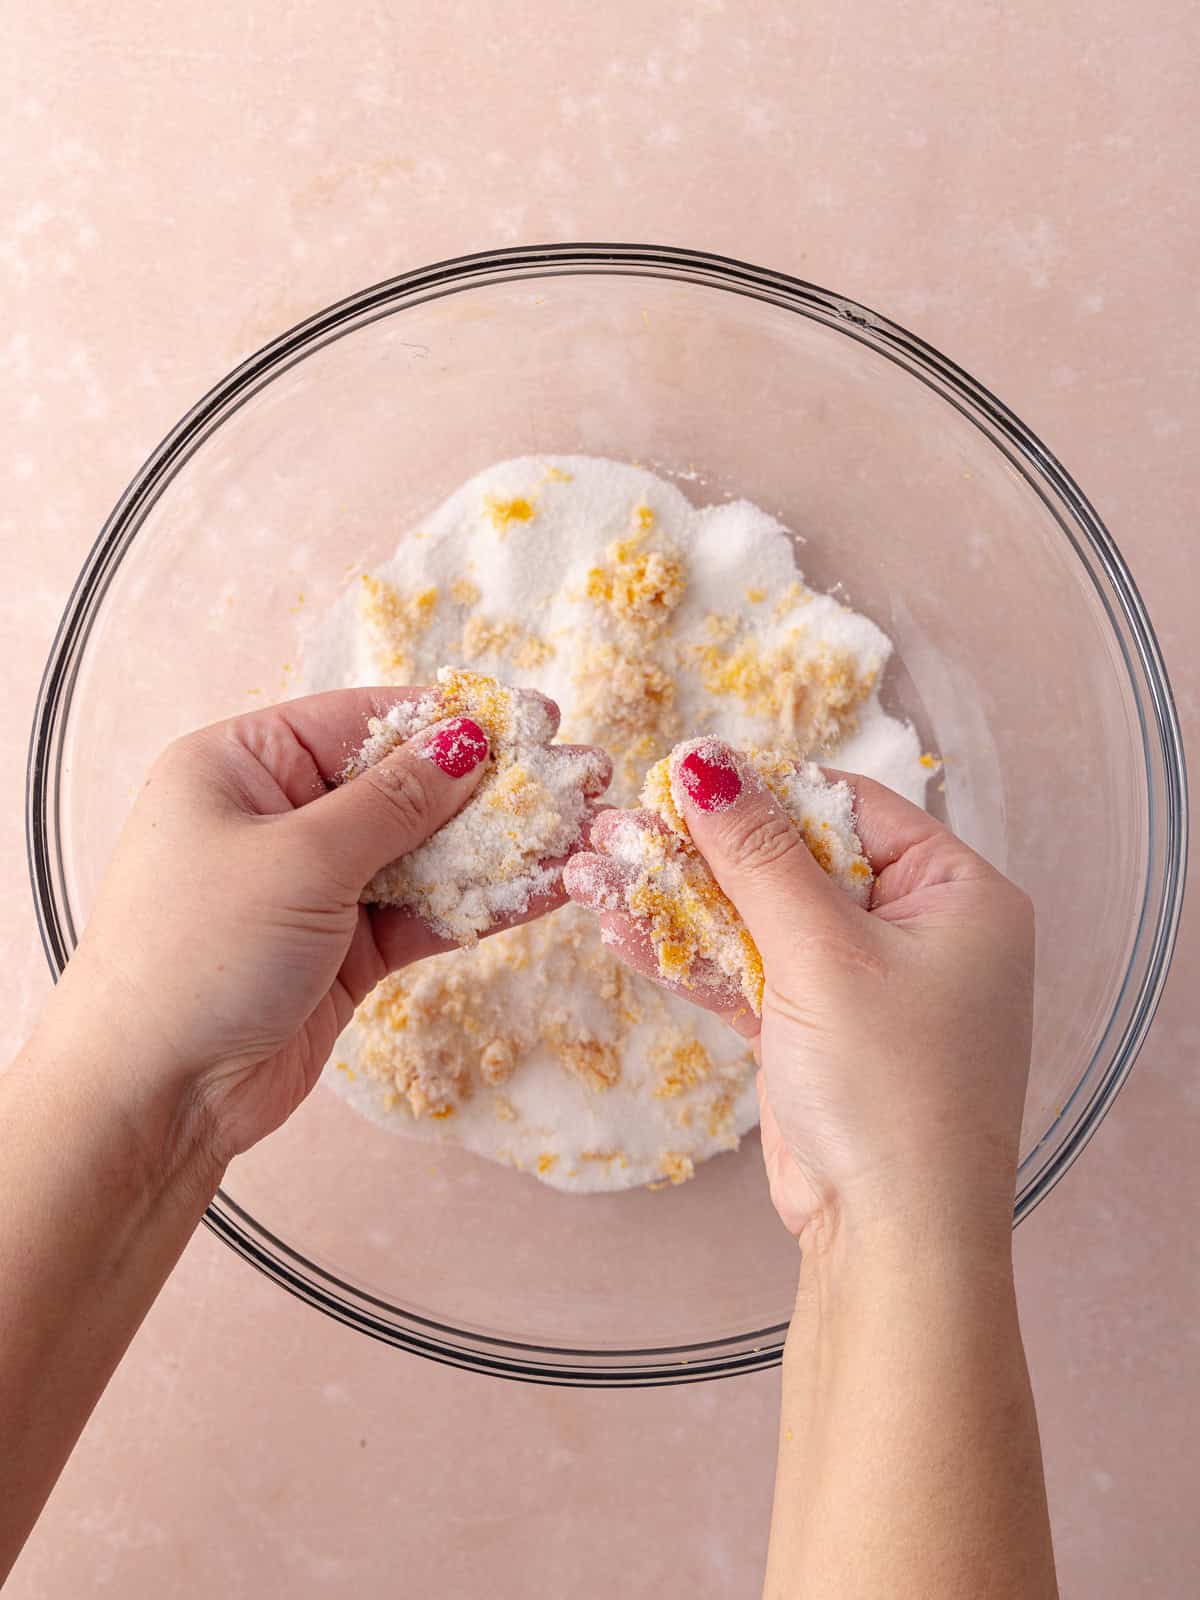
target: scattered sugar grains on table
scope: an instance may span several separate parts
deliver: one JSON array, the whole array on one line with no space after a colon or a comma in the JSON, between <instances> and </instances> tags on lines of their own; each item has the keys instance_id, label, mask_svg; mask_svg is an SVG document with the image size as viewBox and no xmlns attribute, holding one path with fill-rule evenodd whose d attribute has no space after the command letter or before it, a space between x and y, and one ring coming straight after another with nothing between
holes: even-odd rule
<instances>
[{"instance_id":1,"label":"scattered sugar grains on table","mask_svg":"<svg viewBox=\"0 0 1200 1600\"><path fill-rule=\"evenodd\" d=\"M613 757L612 803L635 806L647 772L681 740L711 736L793 763L812 755L872 776L921 803L930 774L913 728L883 712L878 691L892 645L876 624L802 582L791 537L773 517L745 501L695 508L674 485L645 470L598 458L559 456L507 460L474 477L400 541L390 561L350 584L315 625L305 644L305 688L433 683L442 664L549 695L562 709L561 741L599 746ZM393 974L374 990L338 1041L325 1080L367 1117L409 1137L456 1143L568 1191L599 1192L666 1180L682 1183L707 1157L733 1148L757 1119L753 1061L744 1043L723 1022L628 971L603 943L593 914L569 905L547 917Z\"/></svg>"}]
</instances>

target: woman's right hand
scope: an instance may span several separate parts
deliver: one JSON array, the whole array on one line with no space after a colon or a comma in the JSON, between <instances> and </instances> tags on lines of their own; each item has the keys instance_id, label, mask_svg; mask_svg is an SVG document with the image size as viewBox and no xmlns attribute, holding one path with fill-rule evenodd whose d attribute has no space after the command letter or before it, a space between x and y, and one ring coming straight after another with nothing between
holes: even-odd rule
<instances>
[{"instance_id":1,"label":"woman's right hand","mask_svg":"<svg viewBox=\"0 0 1200 1600\"><path fill-rule=\"evenodd\" d=\"M279 1126L308 1093L354 1008L385 974L452 946L411 910L360 903L364 887L381 867L417 848L466 803L483 774L490 747L484 730L468 717L457 716L426 729L347 782L339 781L374 718L430 689L346 689L310 696L214 724L175 741L154 764L123 832L84 935L46 1014L68 1056L106 1025L123 1060L119 1080L106 1079L104 1091L125 1101L132 1124L165 1129L173 1146L203 1141L220 1167ZM564 900L556 885L489 932L556 908ZM588 796L602 792L612 768L598 749L583 765ZM547 701L548 738L557 727L558 708Z\"/></svg>"},{"instance_id":2,"label":"woman's right hand","mask_svg":"<svg viewBox=\"0 0 1200 1600\"><path fill-rule=\"evenodd\" d=\"M897 1221L907 1228L933 1216L962 1224L975 1218L1009 1229L1030 1046L1034 949L1032 905L1025 895L935 819L876 782L853 776L859 836L876 876L869 909L864 911L825 876L753 770L731 753L737 770L737 793L718 785L718 804L706 809L704 782L680 785L691 836L760 948L766 981L758 1038L763 1147L774 1203L789 1229L811 1247L839 1225ZM585 853L569 864L564 881L571 896L600 910L608 941L636 968L654 976L650 942L627 911L604 910L595 897L596 865ZM602 855L617 821L606 812L593 827L592 847Z\"/></svg>"}]
</instances>

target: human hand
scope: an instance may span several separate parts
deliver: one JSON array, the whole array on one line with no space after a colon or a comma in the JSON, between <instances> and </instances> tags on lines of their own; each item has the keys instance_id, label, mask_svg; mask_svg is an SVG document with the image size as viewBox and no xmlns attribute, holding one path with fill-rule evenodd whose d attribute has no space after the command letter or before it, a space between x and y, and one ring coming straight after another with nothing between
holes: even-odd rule
<instances>
[{"instance_id":1,"label":"human hand","mask_svg":"<svg viewBox=\"0 0 1200 1600\"><path fill-rule=\"evenodd\" d=\"M367 719L427 690L343 690L304 698L213 725L174 742L155 763L126 825L83 938L54 997L52 1022L67 1022L67 1040L108 1029L128 1067L120 1087L136 1117L158 1122L171 1140L206 1141L220 1167L283 1122L312 1088L338 1034L364 996L388 972L450 946L408 911L360 905L358 896L376 871L421 844L465 803L483 773L489 745L479 725L463 717L436 724L346 784L336 785L348 758L366 737ZM523 921L558 906L564 897L557 891L531 903Z\"/></svg>"},{"instance_id":2,"label":"human hand","mask_svg":"<svg viewBox=\"0 0 1200 1600\"><path fill-rule=\"evenodd\" d=\"M691 837L758 944L766 976L761 1026L716 990L673 988L757 1035L763 1150L774 1203L789 1230L811 1244L842 1221L972 1214L1009 1225L1031 1034L1034 920L1028 898L932 817L872 780L852 776L861 843L876 875L869 910L862 910L824 875L753 770L735 759L737 792L705 810L703 784L681 785ZM575 857L564 873L568 894L600 911L607 938L636 970L656 977L653 951L644 926L623 910L607 910L622 875L604 849L623 819L607 811L592 826L593 851Z\"/></svg>"}]
</instances>

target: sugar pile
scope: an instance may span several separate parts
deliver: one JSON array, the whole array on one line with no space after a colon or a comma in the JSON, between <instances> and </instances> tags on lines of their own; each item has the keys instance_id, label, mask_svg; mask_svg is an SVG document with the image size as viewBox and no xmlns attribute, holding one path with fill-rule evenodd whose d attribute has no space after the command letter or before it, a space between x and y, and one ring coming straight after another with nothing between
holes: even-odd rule
<instances>
[{"instance_id":1,"label":"sugar pile","mask_svg":"<svg viewBox=\"0 0 1200 1600\"><path fill-rule=\"evenodd\" d=\"M548 705L541 695L511 688L485 676L444 667L437 672L438 687L415 701L403 701L369 724L369 737L347 769L348 778L376 763L398 745L443 718L467 715L488 735L490 752L486 769L470 799L456 815L415 851L381 870L362 893L363 901L407 907L422 915L439 934L467 947L500 918L527 911L530 900L551 890L558 883L558 867L545 864L563 856L579 843L591 809L587 801L605 788L606 763L592 752L551 745L555 729Z\"/></svg>"},{"instance_id":2,"label":"sugar pile","mask_svg":"<svg viewBox=\"0 0 1200 1600\"><path fill-rule=\"evenodd\" d=\"M634 804L645 772L683 738L708 735L798 761L815 753L923 801L930 766L911 727L882 711L878 689L892 647L875 623L803 584L792 538L773 517L744 501L697 509L671 483L636 467L586 457L527 458L504 462L472 478L399 543L393 559L350 584L305 643L306 688L430 682L446 660L552 697L563 709L562 739L606 748L616 765L609 801ZM340 1040L327 1078L366 1114L412 1137L452 1142L519 1167L562 1189L592 1191L689 1176L696 1164L735 1143L756 1119L752 1064L742 1041L718 1020L622 969L588 912L572 905L550 917L396 973L374 992Z\"/></svg>"},{"instance_id":3,"label":"sugar pile","mask_svg":"<svg viewBox=\"0 0 1200 1600\"><path fill-rule=\"evenodd\" d=\"M592 913L570 904L552 915L481 941L472 951L443 954L392 975L375 988L336 1047L326 1079L360 1113L390 1130L420 1139L448 1142L520 1169L559 1189L585 1194L686 1179L707 1155L734 1148L757 1117L753 1059L728 1026L630 973L600 942Z\"/></svg>"},{"instance_id":4,"label":"sugar pile","mask_svg":"<svg viewBox=\"0 0 1200 1600\"><path fill-rule=\"evenodd\" d=\"M682 743L648 773L640 799L666 825L662 831L641 826L630 816L612 833L606 854L631 874L623 896L624 908L646 921L660 975L684 985L729 990L731 1004L739 1000L760 1016L764 978L760 953L739 914L721 890L691 838L685 818L682 764L693 751L717 763L730 761L724 747L703 739ZM872 873L854 828L852 791L846 782L829 783L815 764L797 761L777 751L744 751L743 772L763 782L795 825L808 849L822 869L861 906L869 902Z\"/></svg>"}]
</instances>

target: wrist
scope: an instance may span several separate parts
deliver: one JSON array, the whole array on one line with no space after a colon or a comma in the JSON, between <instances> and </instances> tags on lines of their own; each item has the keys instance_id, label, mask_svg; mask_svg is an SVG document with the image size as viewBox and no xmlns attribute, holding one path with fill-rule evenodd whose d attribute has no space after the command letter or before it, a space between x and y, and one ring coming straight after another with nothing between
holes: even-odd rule
<instances>
[{"instance_id":1,"label":"wrist","mask_svg":"<svg viewBox=\"0 0 1200 1600\"><path fill-rule=\"evenodd\" d=\"M899 1197L886 1209L865 1211L852 1205L824 1218L816 1229L801 1236L802 1262L793 1330L802 1341L814 1318L828 1329L878 1318L887 1323L944 1315L949 1307L978 1308L985 1316L1013 1297L1012 1207L952 1199L930 1189L918 1195Z\"/></svg>"},{"instance_id":2,"label":"wrist","mask_svg":"<svg viewBox=\"0 0 1200 1600\"><path fill-rule=\"evenodd\" d=\"M193 1086L166 1048L107 997L103 1004L82 984L63 976L21 1058L42 1093L56 1099L66 1126L84 1118L89 1125L103 1124L110 1136L123 1144L132 1181L156 1198L178 1191L189 1204L208 1204L225 1174L204 1118L197 1110Z\"/></svg>"},{"instance_id":3,"label":"wrist","mask_svg":"<svg viewBox=\"0 0 1200 1600\"><path fill-rule=\"evenodd\" d=\"M1016 1155L1008 1142L977 1137L958 1141L945 1137L931 1140L930 1155L899 1154L856 1164L856 1171L827 1186L827 1201L809 1239L800 1241L809 1248L819 1248L846 1232L859 1241L925 1241L932 1245L958 1239L1007 1247L1011 1238L1015 1189Z\"/></svg>"}]
</instances>

